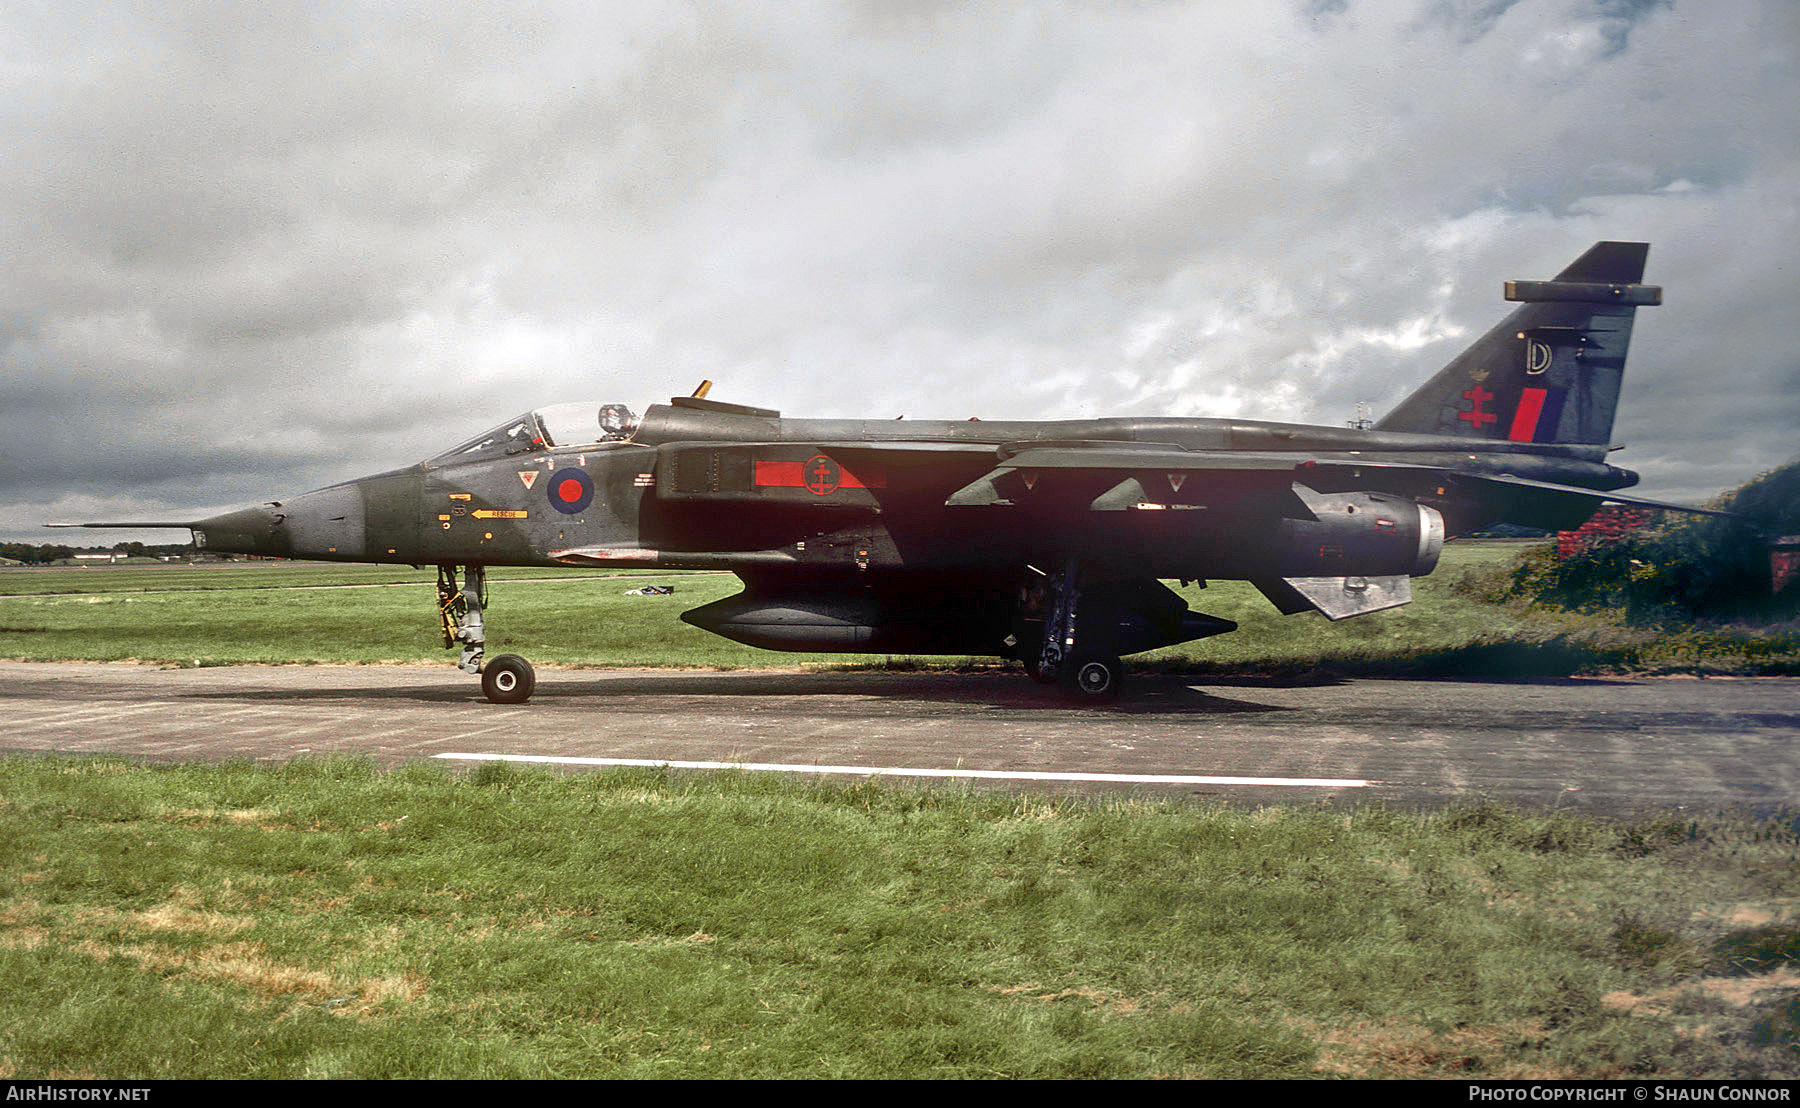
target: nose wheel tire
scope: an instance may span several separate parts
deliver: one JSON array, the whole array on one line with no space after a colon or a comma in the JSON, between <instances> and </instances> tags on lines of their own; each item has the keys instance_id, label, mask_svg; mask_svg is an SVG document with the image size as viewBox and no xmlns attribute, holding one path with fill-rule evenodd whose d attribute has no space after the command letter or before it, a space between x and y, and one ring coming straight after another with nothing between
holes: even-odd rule
<instances>
[{"instance_id":1,"label":"nose wheel tire","mask_svg":"<svg viewBox=\"0 0 1800 1108\"><path fill-rule=\"evenodd\" d=\"M491 702L505 704L517 704L525 702L535 689L535 673L529 662L520 656L508 654L496 657L486 662L481 671L482 688L485 695Z\"/></svg>"}]
</instances>

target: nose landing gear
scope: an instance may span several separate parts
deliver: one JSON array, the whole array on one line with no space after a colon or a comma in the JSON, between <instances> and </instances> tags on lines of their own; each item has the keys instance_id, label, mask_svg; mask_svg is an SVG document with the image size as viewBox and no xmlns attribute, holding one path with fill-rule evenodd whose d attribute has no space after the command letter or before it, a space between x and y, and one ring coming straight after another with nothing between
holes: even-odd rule
<instances>
[{"instance_id":1,"label":"nose landing gear","mask_svg":"<svg viewBox=\"0 0 1800 1108\"><path fill-rule=\"evenodd\" d=\"M485 664L481 672L483 692L491 702L506 704L516 704L525 702L535 689L535 673L529 662L518 655L500 655Z\"/></svg>"},{"instance_id":2,"label":"nose landing gear","mask_svg":"<svg viewBox=\"0 0 1800 1108\"><path fill-rule=\"evenodd\" d=\"M437 594L444 645L448 650L460 643L464 646L456 666L463 671L481 676L484 695L492 702L506 704L524 703L535 689L535 673L528 661L517 655L501 655L483 663L485 641L483 615L486 605L485 570L481 565L464 566L463 581L458 585L456 565L439 565Z\"/></svg>"}]
</instances>

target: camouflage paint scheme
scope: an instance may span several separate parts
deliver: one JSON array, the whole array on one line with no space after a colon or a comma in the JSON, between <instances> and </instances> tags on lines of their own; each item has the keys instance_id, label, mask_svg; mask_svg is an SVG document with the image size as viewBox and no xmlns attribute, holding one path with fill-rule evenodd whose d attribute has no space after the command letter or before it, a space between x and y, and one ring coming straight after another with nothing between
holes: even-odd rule
<instances>
[{"instance_id":1,"label":"camouflage paint scheme","mask_svg":"<svg viewBox=\"0 0 1800 1108\"><path fill-rule=\"evenodd\" d=\"M1083 698L1116 694L1123 655L1235 629L1235 624L1191 611L1160 579L1239 579L1253 582L1284 612L1317 610L1336 620L1407 603L1411 577L1431 573L1445 537L1499 521L1553 529L1577 527L1605 500L1654 504L1615 494L1638 478L1605 462L1635 307L1660 304L1660 289L1642 284L1646 244L1599 242L1551 281L1507 282L1518 308L1370 429L1199 418L1120 418L1041 422L792 419L769 410L682 396L636 417L620 406L564 406L525 414L421 464L188 524L203 549L298 558L440 566L446 639L465 642L464 668L481 673L492 699L522 701L535 680L521 658L481 663L482 568L494 565L730 569L744 579L744 593L684 614L687 621L737 640L775 649L1007 656Z\"/></svg>"}]
</instances>

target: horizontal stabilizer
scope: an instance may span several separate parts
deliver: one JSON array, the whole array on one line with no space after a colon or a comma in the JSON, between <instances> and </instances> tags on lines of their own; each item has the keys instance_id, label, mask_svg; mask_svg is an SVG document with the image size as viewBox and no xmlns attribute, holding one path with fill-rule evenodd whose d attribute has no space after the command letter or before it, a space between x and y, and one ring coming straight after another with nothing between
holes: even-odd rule
<instances>
[{"instance_id":1,"label":"horizontal stabilizer","mask_svg":"<svg viewBox=\"0 0 1800 1108\"><path fill-rule=\"evenodd\" d=\"M1573 510L1592 510L1605 501L1655 509L1743 519L1736 513L1639 497L1623 493L1502 474L1477 473L1405 462L1388 462L1359 459L1353 463L1326 461L1303 463L1297 469L1302 476L1316 478L1327 475L1361 477L1378 472L1416 482L1451 482L1466 492L1480 491L1533 493L1565 504Z\"/></svg>"},{"instance_id":2,"label":"horizontal stabilizer","mask_svg":"<svg viewBox=\"0 0 1800 1108\"><path fill-rule=\"evenodd\" d=\"M1460 480L1485 482L1489 484L1588 499L1595 506L1603 502L1617 503L1655 509L1740 519L1746 518L1736 513L1633 496L1615 492L1599 491L1577 487L1508 476L1465 476Z\"/></svg>"},{"instance_id":3,"label":"horizontal stabilizer","mask_svg":"<svg viewBox=\"0 0 1800 1108\"><path fill-rule=\"evenodd\" d=\"M1662 304L1662 290L1660 286L1635 284L1617 284L1592 282L1508 280L1504 284L1504 298L1510 302L1542 303L1546 302L1609 303L1636 306L1656 306Z\"/></svg>"}]
</instances>

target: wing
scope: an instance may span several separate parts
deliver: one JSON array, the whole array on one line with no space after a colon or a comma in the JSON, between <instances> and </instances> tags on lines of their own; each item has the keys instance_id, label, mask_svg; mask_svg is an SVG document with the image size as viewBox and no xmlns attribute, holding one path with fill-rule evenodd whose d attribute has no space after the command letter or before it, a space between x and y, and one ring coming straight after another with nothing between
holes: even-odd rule
<instances>
[{"instance_id":1,"label":"wing","mask_svg":"<svg viewBox=\"0 0 1800 1108\"><path fill-rule=\"evenodd\" d=\"M951 494L944 503L948 508L1011 506L1037 493L1043 474L1077 472L1116 474L1118 480L1087 505L1093 511L1117 511L1150 506L1190 506L1227 489L1235 493L1254 487L1280 488L1296 469L1297 456L1278 452L1190 451L1173 444L1100 441L1008 444L996 450L1001 464Z\"/></svg>"},{"instance_id":2,"label":"wing","mask_svg":"<svg viewBox=\"0 0 1800 1108\"><path fill-rule=\"evenodd\" d=\"M1012 507L1039 497L1080 496L1092 512L1199 509L1283 518L1300 547L1362 552L1377 561L1360 574L1353 563L1298 572L1278 570L1251 580L1284 614L1317 609L1333 621L1410 603L1410 578L1433 569L1446 531L1446 515L1464 522L1506 520L1555 530L1580 526L1603 502L1614 501L1663 509L1719 513L1567 484L1448 465L1295 452L1191 451L1172 444L1095 443L1024 444L1000 448L1001 463L952 493L944 503L951 508ZM1410 566L1396 565L1389 548L1415 549L1418 557ZM1083 473L1085 481L1057 481L1056 474Z\"/></svg>"},{"instance_id":3,"label":"wing","mask_svg":"<svg viewBox=\"0 0 1800 1108\"><path fill-rule=\"evenodd\" d=\"M1497 507L1508 522L1526 523L1551 518L1546 527L1566 526L1555 522L1579 514L1584 519L1606 501L1664 510L1726 516L1730 513L1504 473L1450 465L1347 457L1342 454L1262 451L1194 451L1172 444L1141 444L1108 442L1003 445L997 452L1003 463L952 494L945 502L950 507L1010 506L1020 490L1035 488L1034 476L1045 471L1116 472L1120 480L1090 502L1090 510L1107 511L1197 503L1225 488L1234 492L1254 487L1277 488L1291 482L1321 491L1375 490L1442 506L1466 499L1482 501L1490 510Z\"/></svg>"},{"instance_id":4,"label":"wing","mask_svg":"<svg viewBox=\"0 0 1800 1108\"><path fill-rule=\"evenodd\" d=\"M1001 443L969 442L829 442L673 443L660 446L653 482L656 499L677 510L707 503L878 514L890 484L918 487L920 475L949 475L956 485L941 501L946 508L1010 507L1033 503L1063 511L1084 508L1097 512L1255 504L1259 511L1303 517L1310 513L1300 488L1323 493L1369 492L1404 497L1461 519L1566 529L1578 526L1605 501L1676 511L1729 514L1502 471L1502 466L1529 464L1532 458L1496 455L1452 465L1444 454L1425 460L1389 460L1334 452L1193 450L1171 443L1090 440ZM1079 474L1080 481L1055 479Z\"/></svg>"}]
</instances>

